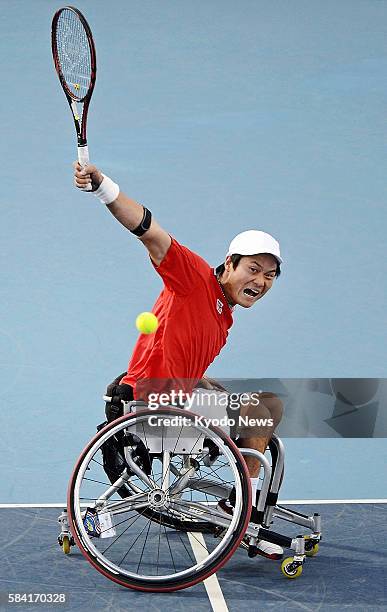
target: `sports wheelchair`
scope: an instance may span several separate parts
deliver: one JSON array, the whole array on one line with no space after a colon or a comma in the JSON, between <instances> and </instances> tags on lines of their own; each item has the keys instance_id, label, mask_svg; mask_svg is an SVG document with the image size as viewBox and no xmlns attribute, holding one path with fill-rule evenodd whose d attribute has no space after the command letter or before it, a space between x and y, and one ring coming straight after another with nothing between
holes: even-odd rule
<instances>
[{"instance_id":1,"label":"sports wheelchair","mask_svg":"<svg viewBox=\"0 0 387 612\"><path fill-rule=\"evenodd\" d=\"M292 550L292 556L282 561L281 570L285 577L292 579L299 577L306 557L317 553L321 536L321 516L316 513L309 517L279 505L277 501L284 470L284 447L278 436L273 435L266 455L248 448L238 448L224 430L212 425L204 427L197 414L175 407L151 409L142 401L124 402L124 415L103 427L84 449L75 466L68 488L67 508L58 519L62 529L58 540L65 553L69 553L72 545L77 544L84 556L99 572L120 585L142 591L166 592L186 588L204 580L222 567L238 547L245 548L250 558L257 554L257 540L264 540ZM257 488L255 522L250 522L252 498L250 479L243 456L256 456L261 464L261 479ZM291 538L270 530L275 517L307 528L311 533ZM106 470L103 450L114 441L120 448L114 470ZM235 500L232 514L226 514L218 505L219 500L227 498L234 488Z\"/></svg>"}]
</instances>

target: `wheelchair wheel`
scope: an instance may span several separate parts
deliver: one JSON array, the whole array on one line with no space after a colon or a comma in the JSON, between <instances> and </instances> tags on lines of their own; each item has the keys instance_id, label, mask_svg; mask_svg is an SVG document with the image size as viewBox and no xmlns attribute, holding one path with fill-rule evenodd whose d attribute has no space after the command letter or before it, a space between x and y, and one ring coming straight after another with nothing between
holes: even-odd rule
<instances>
[{"instance_id":1,"label":"wheelchair wheel","mask_svg":"<svg viewBox=\"0 0 387 612\"><path fill-rule=\"evenodd\" d=\"M146 591L172 591L192 586L219 570L236 549L243 537L248 524L251 510L250 480L245 463L236 446L223 431L215 427L205 428L191 412L173 408L167 408L156 411L146 409L120 418L104 428L94 437L80 456L70 480L68 492L68 514L72 532L81 551L89 562L105 576L126 587ZM110 438L118 436L123 440L125 458L115 481L112 485L103 469L102 447ZM229 516L217 508L217 502L228 495L233 486L236 491L236 501L233 515ZM150 469L146 470L135 448L139 439L151 458ZM208 439L212 450L216 449L209 460ZM128 495L123 497L123 487ZM171 420L178 417L172 426ZM210 532L216 533L216 539Z\"/></svg>"}]
</instances>

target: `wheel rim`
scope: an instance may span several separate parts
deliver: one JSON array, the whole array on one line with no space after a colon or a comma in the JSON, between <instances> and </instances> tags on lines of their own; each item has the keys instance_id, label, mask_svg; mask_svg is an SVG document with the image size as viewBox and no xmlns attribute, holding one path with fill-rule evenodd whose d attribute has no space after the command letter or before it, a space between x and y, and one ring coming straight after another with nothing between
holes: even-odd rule
<instances>
[{"instance_id":1,"label":"wheel rim","mask_svg":"<svg viewBox=\"0 0 387 612\"><path fill-rule=\"evenodd\" d=\"M196 489L187 488L177 494L174 488L182 479L182 456L171 454L169 460L169 475L165 475L165 456L158 462L159 473L152 468L151 479L160 488L147 486L135 476L129 481L142 492L132 493L131 501L136 494L140 504L144 503L143 512L140 507L134 508L133 504L124 511L122 506L117 513L118 498L115 494L109 498L99 518L109 509L115 523L116 536L109 538L99 538L84 526L85 504L94 507L97 497L88 493L98 487L105 493L110 484L101 479L102 463L96 457L107 439L125 429L141 426L150 415L138 413L136 417L119 419L114 426L96 436L84 453L77 465L69 489L69 515L82 552L100 571L112 579L134 588L148 585L165 590L166 584L180 589L182 584L198 582L205 571L211 573L221 566L238 546L248 522L249 512L245 488L249 492L248 479L244 462L237 462L238 451L231 442L223 440L221 433L213 428L211 435L222 451L217 465L197 469L189 482L195 483ZM183 516L202 521L203 515L206 521L210 515L225 526L223 536L216 541L212 538L203 544L202 538L193 533L186 534L172 529L161 520L144 516L145 511L157 514L161 511L172 517ZM228 519L214 508L214 503L221 495L214 495L227 486L236 486L237 500L234 515ZM195 435L207 436L209 430L199 425L195 427ZM100 475L94 479L92 472L96 465ZM168 488L162 481L169 477ZM179 473L179 477L172 473L172 468Z\"/></svg>"}]
</instances>

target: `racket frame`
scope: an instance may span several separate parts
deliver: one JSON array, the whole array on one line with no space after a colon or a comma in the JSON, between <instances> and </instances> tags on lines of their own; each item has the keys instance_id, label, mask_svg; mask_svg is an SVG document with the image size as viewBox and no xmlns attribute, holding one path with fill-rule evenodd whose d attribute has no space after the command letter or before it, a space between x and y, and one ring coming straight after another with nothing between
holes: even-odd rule
<instances>
[{"instance_id":1,"label":"racket frame","mask_svg":"<svg viewBox=\"0 0 387 612\"><path fill-rule=\"evenodd\" d=\"M87 122L88 110L96 79L96 54L94 41L90 26L81 12L75 7L69 5L58 10L54 15L52 22L51 37L52 51L55 67L62 87L70 107L74 122L77 136L78 148L78 159L81 166L84 167L89 163L89 158L87 144ZM58 52L56 34L58 21L61 14L65 10L69 10L75 13L84 28L88 41L91 59L91 67L90 84L86 95L80 99L75 96L68 87L61 69ZM82 118L80 117L77 107L77 102L83 104Z\"/></svg>"}]
</instances>

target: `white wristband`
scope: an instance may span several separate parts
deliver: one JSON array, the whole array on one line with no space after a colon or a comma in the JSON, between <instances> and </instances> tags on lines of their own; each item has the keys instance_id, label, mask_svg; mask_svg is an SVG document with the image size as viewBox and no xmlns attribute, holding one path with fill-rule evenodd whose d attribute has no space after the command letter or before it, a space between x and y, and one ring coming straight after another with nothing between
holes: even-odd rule
<instances>
[{"instance_id":1,"label":"white wristband","mask_svg":"<svg viewBox=\"0 0 387 612\"><path fill-rule=\"evenodd\" d=\"M120 190L118 185L108 177L102 174L103 180L97 190L92 193L105 205L110 204L116 200L118 196Z\"/></svg>"}]
</instances>

